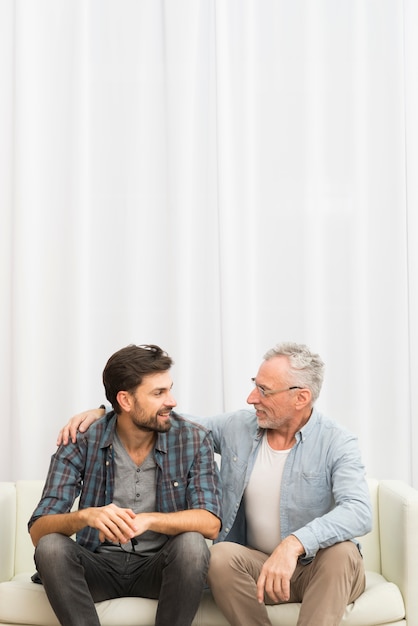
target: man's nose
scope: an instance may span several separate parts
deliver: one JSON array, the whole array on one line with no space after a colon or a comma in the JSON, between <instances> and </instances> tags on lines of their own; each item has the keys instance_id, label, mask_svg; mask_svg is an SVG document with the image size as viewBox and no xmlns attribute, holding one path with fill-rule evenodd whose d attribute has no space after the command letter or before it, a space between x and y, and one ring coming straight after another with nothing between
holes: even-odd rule
<instances>
[{"instance_id":1,"label":"man's nose","mask_svg":"<svg viewBox=\"0 0 418 626\"><path fill-rule=\"evenodd\" d=\"M178 404L177 403L174 397L170 392L168 395L167 401L166 399L166 404L172 407L174 407Z\"/></svg>"},{"instance_id":2,"label":"man's nose","mask_svg":"<svg viewBox=\"0 0 418 626\"><path fill-rule=\"evenodd\" d=\"M247 403L250 404L254 404L258 402L260 398L260 395L257 388L255 387L251 392L247 398Z\"/></svg>"}]
</instances>

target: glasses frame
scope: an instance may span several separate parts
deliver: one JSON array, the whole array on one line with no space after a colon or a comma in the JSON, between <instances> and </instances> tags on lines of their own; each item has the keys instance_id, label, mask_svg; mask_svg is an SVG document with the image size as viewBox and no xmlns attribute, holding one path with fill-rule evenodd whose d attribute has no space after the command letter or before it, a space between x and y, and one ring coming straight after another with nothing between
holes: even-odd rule
<instances>
[{"instance_id":1,"label":"glasses frame","mask_svg":"<svg viewBox=\"0 0 418 626\"><path fill-rule=\"evenodd\" d=\"M124 544L120 543L119 541L119 546L123 552L130 554L136 553L136 547L135 547L138 543L137 539L134 537L128 542ZM131 548L125 547L129 545L130 542L130 547Z\"/></svg>"},{"instance_id":2,"label":"glasses frame","mask_svg":"<svg viewBox=\"0 0 418 626\"><path fill-rule=\"evenodd\" d=\"M272 390L264 389L263 387L256 383L256 379L255 378L251 378L251 380L257 390L262 397L269 397L269 396L296 389L303 389L303 387L297 386L292 386L287 388L281 389Z\"/></svg>"}]
</instances>

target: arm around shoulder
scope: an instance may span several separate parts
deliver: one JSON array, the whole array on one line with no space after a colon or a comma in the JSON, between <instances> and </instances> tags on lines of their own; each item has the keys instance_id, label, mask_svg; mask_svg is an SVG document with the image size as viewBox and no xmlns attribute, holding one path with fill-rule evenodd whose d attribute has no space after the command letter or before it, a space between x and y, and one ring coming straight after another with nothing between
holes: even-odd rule
<instances>
[{"instance_id":1,"label":"arm around shoulder","mask_svg":"<svg viewBox=\"0 0 418 626\"><path fill-rule=\"evenodd\" d=\"M63 428L59 431L56 442L57 446L62 445L66 445L71 441L75 444L77 437L77 433L87 431L90 426L96 421L105 415L106 411L106 407L102 405L98 408L84 411L72 417Z\"/></svg>"}]
</instances>

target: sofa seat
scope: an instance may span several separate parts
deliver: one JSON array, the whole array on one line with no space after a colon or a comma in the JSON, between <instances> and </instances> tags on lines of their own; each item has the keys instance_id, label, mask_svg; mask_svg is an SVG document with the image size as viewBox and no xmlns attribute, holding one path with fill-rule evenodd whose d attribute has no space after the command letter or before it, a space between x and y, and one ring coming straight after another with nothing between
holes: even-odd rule
<instances>
[{"instance_id":1,"label":"sofa seat","mask_svg":"<svg viewBox=\"0 0 418 626\"><path fill-rule=\"evenodd\" d=\"M381 481L369 480L369 486L373 504L374 524L372 532L361 539L365 562L367 581L366 589L359 599L347 607L341 625L346 626L418 626L418 516L418 491L400 481ZM0 483L0 582L0 625L57 626L58 622L50 606L42 585L32 583L30 577L34 573L33 558L33 547L28 536L26 524L42 490L42 481L23 481L19 483ZM101 626L154 626L157 601L140 598L117 598L96 604ZM193 626L229 626L216 606L209 591L206 591L194 620ZM267 607L270 618L273 626L296 626L300 604L285 604Z\"/></svg>"},{"instance_id":2,"label":"sofa seat","mask_svg":"<svg viewBox=\"0 0 418 626\"><path fill-rule=\"evenodd\" d=\"M50 606L42 585L32 583L30 579L31 573L17 575L13 580L6 583L0 583L0 608L1 624L22 624L34 626L60 626ZM402 596L397 586L387 581L378 573L368 571L367 576L367 585L365 593L355 602L347 607L343 623L347 626L374 626L382 624L404 624L405 608ZM97 603L97 609L102 626L154 626L157 601L140 598L118 598L113 600ZM194 621L195 626L229 626L227 622L215 605L209 591L206 591L199 610ZM267 607L273 623L282 626L295 626L299 609L299 604L284 605Z\"/></svg>"}]
</instances>

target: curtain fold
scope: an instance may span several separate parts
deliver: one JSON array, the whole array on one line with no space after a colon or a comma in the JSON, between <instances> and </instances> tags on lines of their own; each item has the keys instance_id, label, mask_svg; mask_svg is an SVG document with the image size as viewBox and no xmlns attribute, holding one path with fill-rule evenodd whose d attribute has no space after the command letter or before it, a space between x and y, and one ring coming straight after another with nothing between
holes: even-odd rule
<instances>
[{"instance_id":1,"label":"curtain fold","mask_svg":"<svg viewBox=\"0 0 418 626\"><path fill-rule=\"evenodd\" d=\"M408 309L408 346L409 352L407 389L410 402L409 409L409 449L411 453L408 457L413 484L418 486L418 466L416 450L418 443L418 429L416 417L418 413L418 365L418 250L417 242L418 224L418 179L416 175L418 168L418 78L417 66L418 54L418 41L416 35L416 26L418 22L418 5L412 0L407 0L404 4L404 79L405 141L405 154L406 166L405 171L406 223L407 259Z\"/></svg>"},{"instance_id":2,"label":"curtain fold","mask_svg":"<svg viewBox=\"0 0 418 626\"><path fill-rule=\"evenodd\" d=\"M418 486L416 414L418 409L417 252L418 79L416 35L418 12L413 0L312 0L177 0L4 0L0 5L0 182L2 263L0 269L1 394L4 413L0 460L1 481L44 476L58 430L72 414L104 402L101 373L110 354L128 343L158 343L174 357L174 390L179 410L202 416L245 407L250 384L264 353L278 341L305 342L326 361L326 380L317 407L358 434L369 475L403 479Z\"/></svg>"}]
</instances>

